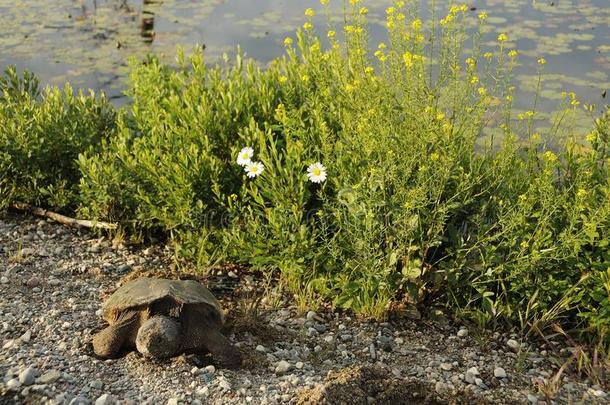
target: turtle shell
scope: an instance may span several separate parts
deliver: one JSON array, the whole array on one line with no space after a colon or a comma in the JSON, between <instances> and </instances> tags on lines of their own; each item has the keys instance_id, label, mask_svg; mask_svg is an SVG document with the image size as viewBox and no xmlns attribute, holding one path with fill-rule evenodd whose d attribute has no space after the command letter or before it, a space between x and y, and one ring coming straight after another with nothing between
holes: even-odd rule
<instances>
[{"instance_id":1,"label":"turtle shell","mask_svg":"<svg viewBox=\"0 0 610 405\"><path fill-rule=\"evenodd\" d=\"M206 305L212 311L216 312L222 323L224 319L223 313L217 300L211 292L198 282L191 280L176 280L145 278L138 278L125 284L113 293L103 305L102 310L102 317L111 324L119 312L132 308L148 306L160 300L169 299L174 301L180 305Z\"/></svg>"}]
</instances>

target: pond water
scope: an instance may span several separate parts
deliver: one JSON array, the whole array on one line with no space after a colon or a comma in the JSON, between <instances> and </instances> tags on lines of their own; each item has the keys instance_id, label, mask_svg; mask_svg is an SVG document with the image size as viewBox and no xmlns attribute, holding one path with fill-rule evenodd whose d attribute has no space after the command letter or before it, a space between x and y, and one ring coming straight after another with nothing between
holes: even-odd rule
<instances>
[{"instance_id":1,"label":"pond water","mask_svg":"<svg viewBox=\"0 0 610 405\"><path fill-rule=\"evenodd\" d=\"M127 73L127 58L153 52L171 63L178 43L188 49L197 44L203 44L208 61L217 60L223 52L234 52L238 44L250 56L263 64L283 52L282 40L303 23L303 10L308 7L322 8L316 0L20 0L0 0L0 70L11 64L35 72L45 83L60 85L69 80L75 87L103 90L120 104ZM510 38L509 47L516 47L520 52L516 82L521 91L519 102L524 109L532 97L526 97L535 86L537 57L545 57L548 61L542 93L542 108L550 111L556 105L562 91L574 91L583 102L601 105L606 102L605 95L610 86L610 0L471 0L468 4L473 15L484 10L489 14L488 46L494 46L497 33L506 32ZM364 3L370 10L372 43L385 40L385 8L392 3L388 0L369 0ZM336 19L340 21L339 11L343 0L333 0L337 5ZM422 0L422 10L428 9L429 0ZM321 17L317 25L321 29L326 25ZM446 5L449 1L437 0L437 4Z\"/></svg>"}]
</instances>

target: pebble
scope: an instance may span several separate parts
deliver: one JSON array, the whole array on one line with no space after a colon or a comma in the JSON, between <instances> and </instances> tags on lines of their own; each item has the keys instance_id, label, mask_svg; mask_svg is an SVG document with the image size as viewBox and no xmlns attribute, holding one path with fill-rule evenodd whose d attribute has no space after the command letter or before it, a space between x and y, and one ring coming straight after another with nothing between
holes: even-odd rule
<instances>
[{"instance_id":1,"label":"pebble","mask_svg":"<svg viewBox=\"0 0 610 405\"><path fill-rule=\"evenodd\" d=\"M266 352L266 348L265 347L261 345L257 345L255 350L259 352Z\"/></svg>"},{"instance_id":2,"label":"pebble","mask_svg":"<svg viewBox=\"0 0 610 405\"><path fill-rule=\"evenodd\" d=\"M30 288L32 288L36 287L40 285L40 281L37 276L33 276L26 281L26 286Z\"/></svg>"},{"instance_id":3,"label":"pebble","mask_svg":"<svg viewBox=\"0 0 610 405\"><path fill-rule=\"evenodd\" d=\"M469 332L468 329L461 329L457 332L457 336L460 337L464 337L468 336Z\"/></svg>"},{"instance_id":4,"label":"pebble","mask_svg":"<svg viewBox=\"0 0 610 405\"><path fill-rule=\"evenodd\" d=\"M506 371L501 367L495 367L494 370L494 376L497 378L506 378L507 376Z\"/></svg>"},{"instance_id":5,"label":"pebble","mask_svg":"<svg viewBox=\"0 0 610 405\"><path fill-rule=\"evenodd\" d=\"M55 370L51 370L43 374L39 377L36 379L36 383L41 384L50 384L56 382L61 377L61 373L59 371Z\"/></svg>"},{"instance_id":6,"label":"pebble","mask_svg":"<svg viewBox=\"0 0 610 405\"><path fill-rule=\"evenodd\" d=\"M3 284L7 284L9 283L9 279L5 276L1 276L3 277L0 277L0 283Z\"/></svg>"},{"instance_id":7,"label":"pebble","mask_svg":"<svg viewBox=\"0 0 610 405\"><path fill-rule=\"evenodd\" d=\"M177 405L179 404L179 400L176 398L172 398L168 399L168 400L166 404L169 405Z\"/></svg>"},{"instance_id":8,"label":"pebble","mask_svg":"<svg viewBox=\"0 0 610 405\"><path fill-rule=\"evenodd\" d=\"M452 370L453 366L451 363L441 363L440 366L441 369L445 371L449 371Z\"/></svg>"},{"instance_id":9,"label":"pebble","mask_svg":"<svg viewBox=\"0 0 610 405\"><path fill-rule=\"evenodd\" d=\"M534 405L538 403L538 397L535 395L531 394L527 394L527 399L529 403Z\"/></svg>"},{"instance_id":10,"label":"pebble","mask_svg":"<svg viewBox=\"0 0 610 405\"><path fill-rule=\"evenodd\" d=\"M90 401L85 397L79 395L79 396L74 397L69 403L69 405L89 405L90 403Z\"/></svg>"},{"instance_id":11,"label":"pebble","mask_svg":"<svg viewBox=\"0 0 610 405\"><path fill-rule=\"evenodd\" d=\"M477 368L475 367L471 367L466 371L465 378L466 382L470 383L471 384L476 384L476 378L479 374L479 372Z\"/></svg>"},{"instance_id":12,"label":"pebble","mask_svg":"<svg viewBox=\"0 0 610 405\"><path fill-rule=\"evenodd\" d=\"M301 369L304 367L304 363L300 361L296 363L295 366L296 368L300 370Z\"/></svg>"},{"instance_id":13,"label":"pebble","mask_svg":"<svg viewBox=\"0 0 610 405\"><path fill-rule=\"evenodd\" d=\"M204 368L205 372L210 374L214 374L216 370L214 365L209 365Z\"/></svg>"},{"instance_id":14,"label":"pebble","mask_svg":"<svg viewBox=\"0 0 610 405\"><path fill-rule=\"evenodd\" d=\"M116 401L114 397L109 394L106 393L97 398L95 402L95 405L115 405Z\"/></svg>"},{"instance_id":15,"label":"pebble","mask_svg":"<svg viewBox=\"0 0 610 405\"><path fill-rule=\"evenodd\" d=\"M35 368L31 367L28 367L22 371L19 375L19 382L23 385L28 386L34 383L35 379L38 374L38 372Z\"/></svg>"},{"instance_id":16,"label":"pebble","mask_svg":"<svg viewBox=\"0 0 610 405\"><path fill-rule=\"evenodd\" d=\"M17 379L13 379L15 378L11 379L6 383L6 388L9 390L17 390L21 385L20 381Z\"/></svg>"},{"instance_id":17,"label":"pebble","mask_svg":"<svg viewBox=\"0 0 610 405\"><path fill-rule=\"evenodd\" d=\"M276 364L275 371L276 374L282 374L292 370L292 365L288 362L284 360L281 360Z\"/></svg>"},{"instance_id":18,"label":"pebble","mask_svg":"<svg viewBox=\"0 0 610 405\"><path fill-rule=\"evenodd\" d=\"M518 351L520 347L519 343L515 340L513 339L509 339L506 343L509 348L513 351Z\"/></svg>"}]
</instances>

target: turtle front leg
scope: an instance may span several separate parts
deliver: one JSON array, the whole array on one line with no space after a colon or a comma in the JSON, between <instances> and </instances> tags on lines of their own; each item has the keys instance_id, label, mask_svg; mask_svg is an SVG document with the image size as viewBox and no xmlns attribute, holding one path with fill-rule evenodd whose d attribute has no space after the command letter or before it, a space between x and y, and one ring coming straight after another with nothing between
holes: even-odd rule
<instances>
[{"instance_id":1,"label":"turtle front leg","mask_svg":"<svg viewBox=\"0 0 610 405\"><path fill-rule=\"evenodd\" d=\"M121 312L116 322L94 335L93 340L93 348L96 355L103 358L115 358L122 348L126 346L132 346L138 329L140 324L140 317L138 311L128 311Z\"/></svg>"},{"instance_id":2,"label":"turtle front leg","mask_svg":"<svg viewBox=\"0 0 610 405\"><path fill-rule=\"evenodd\" d=\"M200 344L198 352L210 352L215 363L224 368L238 368L241 364L241 354L238 348L231 343L220 331L213 329L208 329L200 335Z\"/></svg>"}]
</instances>

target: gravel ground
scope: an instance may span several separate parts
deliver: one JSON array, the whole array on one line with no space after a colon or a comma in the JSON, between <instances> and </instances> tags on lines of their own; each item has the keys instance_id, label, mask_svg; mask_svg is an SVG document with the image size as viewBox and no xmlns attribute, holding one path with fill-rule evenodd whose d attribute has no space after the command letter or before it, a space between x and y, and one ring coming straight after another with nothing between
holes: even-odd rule
<instances>
[{"instance_id":1,"label":"gravel ground","mask_svg":"<svg viewBox=\"0 0 610 405\"><path fill-rule=\"evenodd\" d=\"M244 367L233 371L217 369L205 357L183 356L160 362L147 361L135 352L115 360L101 360L91 356L91 335L105 326L99 315L102 300L125 280L145 274L164 275L168 277L189 276L177 271L169 248L162 246L126 247L101 238L85 230L76 230L30 216L7 214L0 218L0 297L1 346L0 359L0 403L53 404L175 404L376 403L436 404L441 403L539 403L609 403L610 397L603 388L565 371L554 385L553 378L569 354L570 348L556 349L532 342L522 342L517 335L504 334L484 335L440 321L401 319L386 323L363 322L343 314L322 311L298 314L293 303L266 299L257 306L254 292L262 290L260 276L235 268L222 268L205 280L227 310L230 329L227 333L244 354Z\"/></svg>"}]
</instances>

